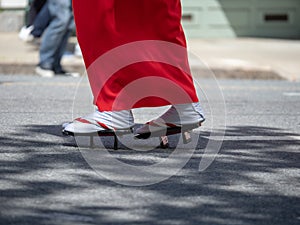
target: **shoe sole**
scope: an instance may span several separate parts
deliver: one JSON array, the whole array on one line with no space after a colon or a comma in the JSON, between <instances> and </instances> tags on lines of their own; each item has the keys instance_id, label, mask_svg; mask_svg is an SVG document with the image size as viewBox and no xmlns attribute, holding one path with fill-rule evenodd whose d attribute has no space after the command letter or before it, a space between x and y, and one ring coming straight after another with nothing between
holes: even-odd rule
<instances>
[{"instance_id":1,"label":"shoe sole","mask_svg":"<svg viewBox=\"0 0 300 225\"><path fill-rule=\"evenodd\" d=\"M137 139L148 139L152 137L159 137L173 135L186 132L186 131L190 131L197 128L201 126L204 121L204 120L198 123L184 125L180 127L173 127L165 128L167 127L162 127L162 129L154 132L149 132L136 134L134 137Z\"/></svg>"},{"instance_id":2,"label":"shoe sole","mask_svg":"<svg viewBox=\"0 0 300 225\"><path fill-rule=\"evenodd\" d=\"M90 138L90 148L95 148L94 137L104 136L105 137L114 137L114 144L113 148L114 150L118 150L119 148L119 144L118 146L119 141L118 140L118 136L121 136L134 133L133 132L133 129L131 128L127 130L117 130L119 131L113 130L105 130L96 132L88 133L75 133L64 130L62 132L64 135L69 136L88 137Z\"/></svg>"},{"instance_id":3,"label":"shoe sole","mask_svg":"<svg viewBox=\"0 0 300 225\"><path fill-rule=\"evenodd\" d=\"M96 132L84 133L76 133L65 130L62 130L62 134L66 136L120 136L133 133L133 129L131 128L132 129L120 130L104 130Z\"/></svg>"}]
</instances>

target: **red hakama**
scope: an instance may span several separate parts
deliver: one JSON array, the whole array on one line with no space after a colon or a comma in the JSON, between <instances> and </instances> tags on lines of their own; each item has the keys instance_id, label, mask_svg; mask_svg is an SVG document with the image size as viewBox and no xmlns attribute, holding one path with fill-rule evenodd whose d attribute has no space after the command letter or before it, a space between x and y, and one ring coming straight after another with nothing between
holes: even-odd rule
<instances>
[{"instance_id":1,"label":"red hakama","mask_svg":"<svg viewBox=\"0 0 300 225\"><path fill-rule=\"evenodd\" d=\"M198 101L188 63L185 37L181 24L181 5L180 0L73 0L74 13L78 40L81 48L94 98L94 102L100 111L112 111L143 107L154 107L172 104L180 104Z\"/></svg>"}]
</instances>

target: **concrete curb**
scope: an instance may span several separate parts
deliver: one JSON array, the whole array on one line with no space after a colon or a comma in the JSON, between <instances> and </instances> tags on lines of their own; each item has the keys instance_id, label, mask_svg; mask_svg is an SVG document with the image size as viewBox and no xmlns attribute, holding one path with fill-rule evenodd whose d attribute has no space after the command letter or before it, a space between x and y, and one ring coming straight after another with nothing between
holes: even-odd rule
<instances>
[{"instance_id":1,"label":"concrete curb","mask_svg":"<svg viewBox=\"0 0 300 225\"><path fill-rule=\"evenodd\" d=\"M210 71L200 69L196 67L192 68L192 72L193 76L197 77L206 78L210 78L213 74L216 78L223 79L249 79L272 80L282 80L285 79L275 72L274 71L260 70L255 69L251 70L233 69L229 69L211 68ZM19 75L35 75L35 70L36 64L26 64L18 63L20 64L8 63L0 63L0 74ZM83 75L85 73L85 69L82 65L68 64L64 64L64 68L69 71L77 72Z\"/></svg>"},{"instance_id":2,"label":"concrete curb","mask_svg":"<svg viewBox=\"0 0 300 225\"><path fill-rule=\"evenodd\" d=\"M6 64L0 63L0 74L17 75L34 75L35 73L36 64L22 64L4 63ZM65 65L64 68L69 71L72 71L77 72L81 74L85 74L83 73L85 72L83 66L79 65Z\"/></svg>"}]
</instances>

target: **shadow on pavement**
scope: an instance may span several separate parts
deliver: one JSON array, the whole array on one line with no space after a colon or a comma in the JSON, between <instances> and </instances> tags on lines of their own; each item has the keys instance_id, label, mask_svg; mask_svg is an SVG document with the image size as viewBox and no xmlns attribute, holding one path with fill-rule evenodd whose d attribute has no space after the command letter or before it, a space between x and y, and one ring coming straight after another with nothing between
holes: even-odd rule
<instances>
[{"instance_id":1,"label":"shadow on pavement","mask_svg":"<svg viewBox=\"0 0 300 225\"><path fill-rule=\"evenodd\" d=\"M206 171L199 173L198 168L203 150L207 141L208 133L202 133L195 154L179 174L159 184L143 187L132 187L116 184L96 175L83 158L78 149L67 144L60 134L61 126L41 126L34 125L21 128L22 132L10 134L6 137L0 137L1 146L0 175L1 173L0 194L1 201L0 208L0 224L125 224L205 224L281 224L298 224L300 216L299 179L299 151L300 141L290 137L298 134L288 133L280 129L255 126L244 126L228 127L221 151L213 163ZM119 151L117 154L129 157L136 161L139 154L152 154L155 158L162 154L166 154L164 150L158 149L153 152L145 153L126 150Z\"/></svg>"}]
</instances>

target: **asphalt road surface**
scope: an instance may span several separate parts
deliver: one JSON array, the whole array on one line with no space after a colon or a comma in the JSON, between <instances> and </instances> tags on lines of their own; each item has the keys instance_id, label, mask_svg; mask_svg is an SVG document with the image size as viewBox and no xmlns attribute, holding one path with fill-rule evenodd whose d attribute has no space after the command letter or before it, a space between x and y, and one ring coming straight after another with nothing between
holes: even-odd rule
<instances>
[{"instance_id":1,"label":"asphalt road surface","mask_svg":"<svg viewBox=\"0 0 300 225\"><path fill-rule=\"evenodd\" d=\"M0 153L0 224L18 224L27 225L44 224L48 225L69 224L120 224L124 225L161 224L217 224L237 224L241 225L254 224L300 224L300 84L282 81L218 80L219 85L212 79L198 79L201 89L199 94L208 119L203 127L192 133L193 142L187 145L181 144L179 135L170 139L171 148L166 150L157 148L159 141L155 138L145 141L134 140L131 136L121 137L120 151L111 150L113 139L108 137L101 139L96 149L79 148L77 139L62 137L61 132L61 123L72 120L76 116L93 110L87 82L78 78L60 78L46 79L35 76L4 76L0 77ZM137 123L142 123L161 112L150 109L134 110ZM204 160L208 162L206 170L199 171L199 163ZM208 143L215 143L215 147L222 143L221 149L207 149ZM177 154L171 163L164 165L176 150ZM143 176L143 168L151 168ZM226 124L226 134L221 136ZM186 163L180 164L187 155ZM115 165L113 159L121 163Z\"/></svg>"}]
</instances>

